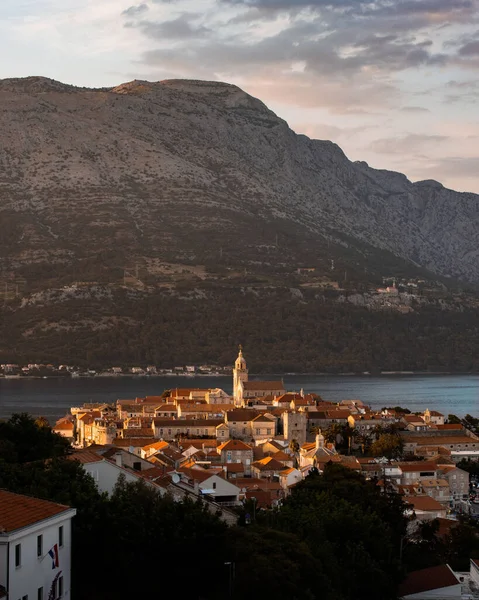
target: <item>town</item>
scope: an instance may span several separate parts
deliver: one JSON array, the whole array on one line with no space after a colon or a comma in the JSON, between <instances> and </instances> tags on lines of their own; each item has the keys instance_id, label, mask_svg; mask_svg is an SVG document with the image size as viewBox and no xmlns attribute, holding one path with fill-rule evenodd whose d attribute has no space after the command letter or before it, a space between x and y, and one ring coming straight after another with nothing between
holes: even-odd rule
<instances>
[{"instance_id":1,"label":"town","mask_svg":"<svg viewBox=\"0 0 479 600\"><path fill-rule=\"evenodd\" d=\"M332 468L344 469L374 483L380 493L394 492L405 501L406 534L401 539L401 545L415 543L424 527L433 523L442 539L449 539L464 517L475 522L479 517L478 469L479 453L478 420L468 415L462 420L426 408L422 414L413 414L405 407L387 407L374 411L359 399L331 403L314 393L286 390L282 380L251 381L241 345L232 372L233 394L218 388L174 388L156 396L121 398L110 404L88 404L71 408L70 414L58 420L51 429L68 441L73 449L68 458L91 476L99 492L112 498L120 480L124 484L139 484L177 502L200 501L210 515L217 517L229 527L254 525L259 517L280 509L302 482L307 482L311 476L323 476ZM0 535L15 542L16 527L26 527L40 557L44 557L42 544L47 543L54 570L61 561L64 568L52 584L53 598L59 598L70 584L69 558L70 524L76 510L1 490L2 512L7 504L13 525L10 533L7 521L0 519L4 531ZM410 572L399 588L399 598L479 598L479 560L471 557L469 570L454 571L448 563ZM21 587L15 570L22 561L20 544L16 542L10 585ZM36 510L44 516L38 520L29 518ZM14 517L20 507L24 519ZM21 597L20 593L10 592L10 597ZM32 577L42 570L36 565Z\"/></svg>"}]
</instances>

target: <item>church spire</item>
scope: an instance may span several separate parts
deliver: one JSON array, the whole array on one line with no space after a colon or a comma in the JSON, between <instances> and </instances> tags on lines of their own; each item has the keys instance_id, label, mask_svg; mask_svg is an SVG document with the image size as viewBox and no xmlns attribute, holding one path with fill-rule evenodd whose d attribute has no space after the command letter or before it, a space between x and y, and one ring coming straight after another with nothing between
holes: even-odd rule
<instances>
[{"instance_id":1,"label":"church spire","mask_svg":"<svg viewBox=\"0 0 479 600\"><path fill-rule=\"evenodd\" d=\"M243 348L240 343L238 356L235 362L235 365L233 371L233 395L235 399L235 403L241 404L243 395L243 383L248 381L248 370L246 366L246 362L243 353Z\"/></svg>"}]
</instances>

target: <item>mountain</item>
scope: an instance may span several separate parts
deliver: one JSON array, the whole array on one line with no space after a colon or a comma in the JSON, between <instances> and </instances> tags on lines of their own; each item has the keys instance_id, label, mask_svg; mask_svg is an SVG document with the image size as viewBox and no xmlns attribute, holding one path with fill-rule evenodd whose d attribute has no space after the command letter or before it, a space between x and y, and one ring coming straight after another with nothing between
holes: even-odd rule
<instances>
[{"instance_id":1,"label":"mountain","mask_svg":"<svg viewBox=\"0 0 479 600\"><path fill-rule=\"evenodd\" d=\"M111 89L78 88L40 77L0 80L0 288L4 290L3 339L0 356L26 356L33 349L38 357L56 357L69 348L70 358L92 358L92 342L99 333L112 339L102 342L104 360L132 357L112 351L118 331L137 332L142 318L155 319L147 308L156 303L161 312L170 301L179 314L188 305L184 319L199 318L192 306L227 306L236 299L248 296L244 319L251 319L252 298L262 298L261 308L273 302L329 302L324 286L363 293L386 277L431 280L443 288L449 277L476 285L479 281L479 195L451 191L434 181L412 183L402 174L370 168L366 163L349 161L337 144L296 134L261 102L232 85L215 82L172 80L160 82L133 81ZM149 341L136 360L161 360L165 353ZM298 279L298 269L315 269L314 281ZM202 360L214 353L190 349L188 358ZM240 323L227 341L233 343L242 336ZM70 348L63 337L65 331L77 333ZM267 356L267 332L262 332L261 353ZM175 336L171 329L173 307L163 332ZM202 337L212 336L205 327Z\"/></svg>"}]
</instances>

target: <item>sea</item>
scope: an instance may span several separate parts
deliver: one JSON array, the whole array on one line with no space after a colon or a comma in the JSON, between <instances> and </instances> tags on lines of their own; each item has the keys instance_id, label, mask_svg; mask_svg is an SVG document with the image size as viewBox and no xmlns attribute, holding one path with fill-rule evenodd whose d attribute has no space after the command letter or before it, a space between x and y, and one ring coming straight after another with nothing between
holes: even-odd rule
<instances>
[{"instance_id":1,"label":"sea","mask_svg":"<svg viewBox=\"0 0 479 600\"><path fill-rule=\"evenodd\" d=\"M262 376L250 376L250 380L257 379L283 379L286 390L318 393L325 400L335 402L343 400L358 399L376 409L388 406L403 406L413 411L436 410L446 415L453 413L461 417L469 413L479 418L479 375L401 375L355 376L306 375ZM232 377L214 376L185 377L181 376L135 376L101 377L91 377L38 379L34 378L0 379L0 419L9 418L13 413L27 412L34 416L43 416L52 423L69 413L71 407L89 403L112 403L117 400L161 394L164 390L178 388L221 388L230 394L232 390Z\"/></svg>"}]
</instances>

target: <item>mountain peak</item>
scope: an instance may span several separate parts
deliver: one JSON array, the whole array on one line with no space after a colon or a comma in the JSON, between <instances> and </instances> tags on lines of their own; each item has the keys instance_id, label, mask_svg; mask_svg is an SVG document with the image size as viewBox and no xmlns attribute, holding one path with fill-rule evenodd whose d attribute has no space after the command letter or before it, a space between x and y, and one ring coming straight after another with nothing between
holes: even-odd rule
<instances>
[{"instance_id":1,"label":"mountain peak","mask_svg":"<svg viewBox=\"0 0 479 600\"><path fill-rule=\"evenodd\" d=\"M38 93L55 91L56 92L66 92L75 90L79 88L72 85L66 84L53 79L42 76L30 76L23 78L11 78L0 80L0 90L5 91L9 91L21 93Z\"/></svg>"}]
</instances>

